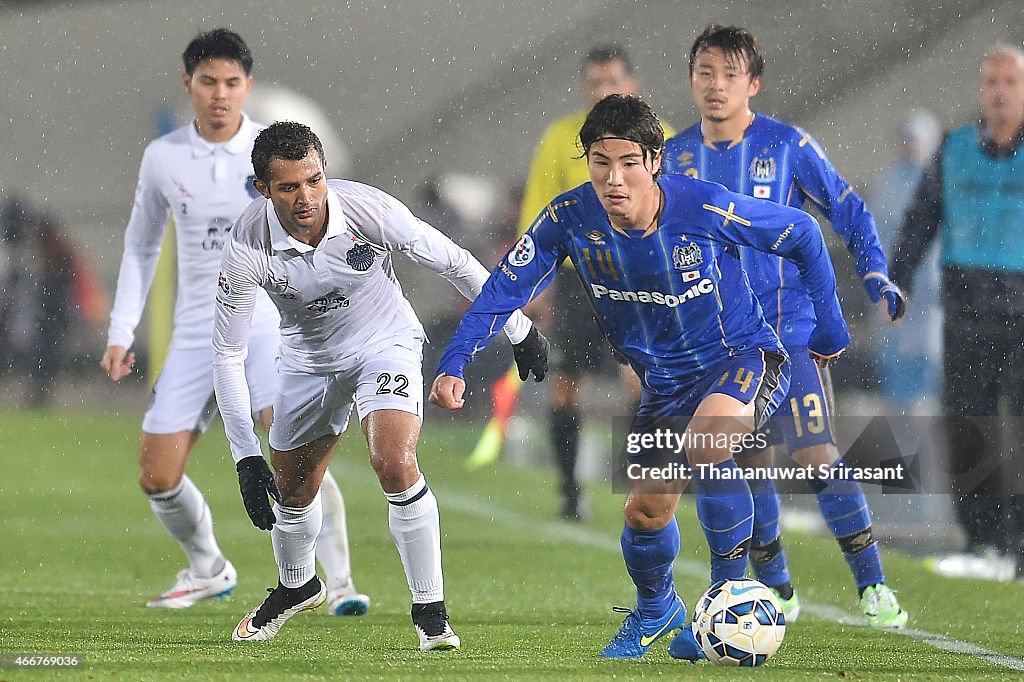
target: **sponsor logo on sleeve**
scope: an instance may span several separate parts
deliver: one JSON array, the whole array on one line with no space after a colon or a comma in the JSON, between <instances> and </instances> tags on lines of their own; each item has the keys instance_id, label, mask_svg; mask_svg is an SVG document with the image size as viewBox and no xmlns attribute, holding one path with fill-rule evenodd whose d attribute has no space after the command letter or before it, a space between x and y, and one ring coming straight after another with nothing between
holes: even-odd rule
<instances>
[{"instance_id":1,"label":"sponsor logo on sleeve","mask_svg":"<svg viewBox=\"0 0 1024 682\"><path fill-rule=\"evenodd\" d=\"M775 252L790 235L795 225L791 224L786 227L786 228L779 236L776 240L771 247L771 251Z\"/></svg>"}]
</instances>

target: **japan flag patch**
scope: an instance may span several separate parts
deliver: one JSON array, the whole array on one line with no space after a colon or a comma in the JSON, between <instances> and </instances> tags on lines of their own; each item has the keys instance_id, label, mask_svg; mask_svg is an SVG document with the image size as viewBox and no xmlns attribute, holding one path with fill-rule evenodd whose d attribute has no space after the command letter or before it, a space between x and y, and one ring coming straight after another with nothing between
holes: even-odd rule
<instances>
[{"instance_id":1,"label":"japan flag patch","mask_svg":"<svg viewBox=\"0 0 1024 682\"><path fill-rule=\"evenodd\" d=\"M770 199L771 193L771 187L768 185L755 185L753 191L753 197L758 198L766 199Z\"/></svg>"}]
</instances>

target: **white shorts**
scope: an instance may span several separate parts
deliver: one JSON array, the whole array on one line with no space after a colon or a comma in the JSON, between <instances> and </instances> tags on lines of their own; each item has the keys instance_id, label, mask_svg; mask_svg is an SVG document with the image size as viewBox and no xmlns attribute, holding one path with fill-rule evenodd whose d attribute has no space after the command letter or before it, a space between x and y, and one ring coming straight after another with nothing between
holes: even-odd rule
<instances>
[{"instance_id":1,"label":"white shorts","mask_svg":"<svg viewBox=\"0 0 1024 682\"><path fill-rule=\"evenodd\" d=\"M188 431L203 433L212 422L217 412L213 381L213 346L207 348L171 349L154 388L142 425L143 431L154 434L167 434ZM277 359L281 340L276 333L250 337L245 365L246 380L249 387L253 415L272 405L278 389Z\"/></svg>"},{"instance_id":2,"label":"white shorts","mask_svg":"<svg viewBox=\"0 0 1024 682\"><path fill-rule=\"evenodd\" d=\"M360 420L373 411L389 409L412 413L422 420L423 400L422 359L422 339L410 344L385 346L377 352L368 352L361 363L349 370L328 374L306 374L282 372L280 392L274 405L274 417L269 436L269 446L278 451L293 450L326 435L339 435L345 431L354 403Z\"/></svg>"}]
</instances>

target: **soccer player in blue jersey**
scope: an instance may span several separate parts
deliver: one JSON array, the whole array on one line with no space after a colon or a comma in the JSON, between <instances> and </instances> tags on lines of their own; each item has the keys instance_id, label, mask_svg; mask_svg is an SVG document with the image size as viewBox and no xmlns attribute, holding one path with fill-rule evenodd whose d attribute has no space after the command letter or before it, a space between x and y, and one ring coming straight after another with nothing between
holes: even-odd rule
<instances>
[{"instance_id":1,"label":"soccer player in blue jersey","mask_svg":"<svg viewBox=\"0 0 1024 682\"><path fill-rule=\"evenodd\" d=\"M802 208L809 202L821 209L856 261L856 269L871 300L884 306L893 322L902 316L905 307L901 291L889 280L887 263L872 218L863 201L834 168L817 142L805 131L750 110L750 100L760 91L764 59L758 40L746 29L711 25L695 40L690 52L690 86L702 120L666 142L665 171L723 184L732 190L761 199ZM831 422L832 400L828 367L815 366L805 352L815 323L812 296L798 276L797 267L777 255L743 246L738 253L769 324L775 329L792 359L791 389L765 431L770 445L786 444L792 457L801 465L845 468L836 447ZM872 535L870 512L862 489L858 481L835 478L813 482L820 510L840 546L857 582L862 610L872 627L902 627L908 620L891 589L886 586L878 547ZM799 614L799 603L793 590L779 532L779 497L772 479L750 481L755 503L755 524L750 556L757 578L775 590L790 622ZM752 464L772 466L772 448L750 458Z\"/></svg>"},{"instance_id":2,"label":"soccer player in blue jersey","mask_svg":"<svg viewBox=\"0 0 1024 682\"><path fill-rule=\"evenodd\" d=\"M739 246L763 249L793 260L810 295L817 322L807 350L823 365L841 353L850 340L835 290L835 277L819 227L811 216L801 211L729 192L719 185L660 173L664 138L656 113L638 97L613 95L601 100L587 116L579 134L591 181L554 198L491 275L444 352L430 396L431 402L454 411L464 404L463 370L476 352L490 341L510 312L539 296L567 258L573 263L605 337L639 375L642 385L641 405L630 435L643 435L655 420L679 417L717 436L748 436L771 415L788 386L788 362L776 334L765 321L735 252ZM627 571L637 587L637 604L601 655L610 658L640 658L655 641L682 627L669 652L680 658L701 658L687 623L685 606L674 589L672 566L681 540L674 513L686 481L679 477L658 483L630 480L621 545ZM692 466L699 516L711 551L712 580L743 576L753 525L752 498L727 448L718 437L697 441L686 450L684 463Z\"/></svg>"}]
</instances>

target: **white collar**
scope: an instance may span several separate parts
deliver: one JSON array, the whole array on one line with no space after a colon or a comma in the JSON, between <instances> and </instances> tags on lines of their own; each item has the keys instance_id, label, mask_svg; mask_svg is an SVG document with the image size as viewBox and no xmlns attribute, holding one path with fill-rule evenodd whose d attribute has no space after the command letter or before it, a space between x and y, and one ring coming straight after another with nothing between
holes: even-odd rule
<instances>
[{"instance_id":1,"label":"white collar","mask_svg":"<svg viewBox=\"0 0 1024 682\"><path fill-rule=\"evenodd\" d=\"M316 248L295 239L282 225L275 211L271 199L266 199L266 213L270 229L271 245L274 251L294 250L303 253L312 251ZM343 233L346 222L340 201L334 191L329 186L327 198L328 221L324 237L320 243Z\"/></svg>"},{"instance_id":2,"label":"white collar","mask_svg":"<svg viewBox=\"0 0 1024 682\"><path fill-rule=\"evenodd\" d=\"M250 118L243 111L241 124L238 131L230 139L223 143L211 143L198 133L194 119L188 126L190 143L194 157L206 156L213 153L217 148L221 148L231 154L250 154L252 147L252 129L254 125Z\"/></svg>"}]
</instances>

